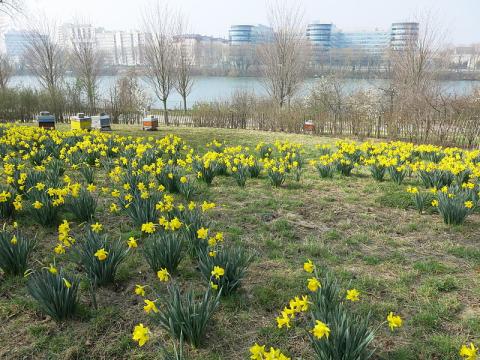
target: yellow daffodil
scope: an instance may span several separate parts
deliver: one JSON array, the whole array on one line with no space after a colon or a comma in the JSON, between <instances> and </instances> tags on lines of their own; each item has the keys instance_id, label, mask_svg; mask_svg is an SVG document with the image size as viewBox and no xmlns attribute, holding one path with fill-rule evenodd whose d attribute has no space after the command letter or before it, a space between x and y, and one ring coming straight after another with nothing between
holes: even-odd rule
<instances>
[{"instance_id":1,"label":"yellow daffodil","mask_svg":"<svg viewBox=\"0 0 480 360\"><path fill-rule=\"evenodd\" d=\"M347 292L346 299L352 301L352 302L359 301L359 297L360 293L358 290L354 289L349 289L351 290L347 290Z\"/></svg>"},{"instance_id":2,"label":"yellow daffodil","mask_svg":"<svg viewBox=\"0 0 480 360\"><path fill-rule=\"evenodd\" d=\"M148 327L144 327L144 326L141 322L140 324L135 326L134 329L132 336L132 339L137 342L140 347L144 345L149 339L149 337L150 331Z\"/></svg>"},{"instance_id":3,"label":"yellow daffodil","mask_svg":"<svg viewBox=\"0 0 480 360\"><path fill-rule=\"evenodd\" d=\"M108 256L108 252L103 248L97 250L94 255L100 261L104 261Z\"/></svg>"},{"instance_id":4,"label":"yellow daffodil","mask_svg":"<svg viewBox=\"0 0 480 360\"><path fill-rule=\"evenodd\" d=\"M160 280L160 281L164 282L168 282L170 277L170 275L166 268L163 268L157 272L157 275Z\"/></svg>"},{"instance_id":5,"label":"yellow daffodil","mask_svg":"<svg viewBox=\"0 0 480 360\"><path fill-rule=\"evenodd\" d=\"M392 312L391 311L387 317L388 324L392 332L396 327L401 327L403 322L400 316L396 315Z\"/></svg>"},{"instance_id":6,"label":"yellow daffodil","mask_svg":"<svg viewBox=\"0 0 480 360\"><path fill-rule=\"evenodd\" d=\"M328 338L330 334L330 329L326 324L319 320L316 320L314 328L310 331L317 339L321 339L324 337Z\"/></svg>"}]
</instances>

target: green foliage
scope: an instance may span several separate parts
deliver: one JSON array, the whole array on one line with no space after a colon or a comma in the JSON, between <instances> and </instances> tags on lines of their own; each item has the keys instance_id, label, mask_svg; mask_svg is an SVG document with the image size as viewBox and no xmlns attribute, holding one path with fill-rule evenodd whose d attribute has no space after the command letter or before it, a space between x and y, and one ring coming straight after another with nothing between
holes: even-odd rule
<instances>
[{"instance_id":1,"label":"green foliage","mask_svg":"<svg viewBox=\"0 0 480 360\"><path fill-rule=\"evenodd\" d=\"M199 177L200 180L205 182L208 186L209 185L211 184L214 178L218 173L217 168L218 168L218 164L217 162L213 160L208 162L208 163L204 163L203 161L196 159L193 163L193 167L197 172L200 176ZM208 166L204 166L207 165L208 164Z\"/></svg>"},{"instance_id":2,"label":"green foliage","mask_svg":"<svg viewBox=\"0 0 480 360\"><path fill-rule=\"evenodd\" d=\"M437 193L438 197L438 211L442 216L445 224L454 225L459 225L463 223L468 214L472 213L475 205L472 201L472 207L468 208L466 205L467 201L471 201L471 199L468 192L455 185L448 188L447 192L440 191Z\"/></svg>"},{"instance_id":3,"label":"green foliage","mask_svg":"<svg viewBox=\"0 0 480 360\"><path fill-rule=\"evenodd\" d=\"M409 172L405 169L401 167L394 166L390 166L387 171L391 178L393 182L397 184L398 185L402 184L404 180L408 173Z\"/></svg>"},{"instance_id":4,"label":"green foliage","mask_svg":"<svg viewBox=\"0 0 480 360\"><path fill-rule=\"evenodd\" d=\"M86 183L91 184L95 183L94 182L94 168L86 164L83 164L79 169L79 171L86 182Z\"/></svg>"},{"instance_id":5,"label":"green foliage","mask_svg":"<svg viewBox=\"0 0 480 360\"><path fill-rule=\"evenodd\" d=\"M319 162L315 165L319 173L321 178L333 178L333 176L335 171L335 167L331 164L323 164Z\"/></svg>"},{"instance_id":6,"label":"green foliage","mask_svg":"<svg viewBox=\"0 0 480 360\"><path fill-rule=\"evenodd\" d=\"M40 190L32 188L28 195L29 200L31 201L30 214L34 221L43 226L51 226L57 223L58 219L58 215L62 207L62 201L58 202L59 198L54 195L49 195L47 188ZM36 209L33 204L37 202L42 206Z\"/></svg>"},{"instance_id":7,"label":"green foliage","mask_svg":"<svg viewBox=\"0 0 480 360\"><path fill-rule=\"evenodd\" d=\"M178 184L180 183L180 177L183 176L179 166L171 164L166 164L159 173L156 174L156 177L159 183L165 187L168 192L175 193L179 192Z\"/></svg>"},{"instance_id":8,"label":"green foliage","mask_svg":"<svg viewBox=\"0 0 480 360\"><path fill-rule=\"evenodd\" d=\"M206 252L199 253L199 268L202 275L208 282L212 281L222 289L222 294L229 295L236 291L241 286L241 282L245 275L246 270L253 259L253 256L240 247L228 246L230 247L224 247L216 252L215 256L211 256ZM225 273L218 279L212 280L211 272L215 265L224 269Z\"/></svg>"},{"instance_id":9,"label":"green foliage","mask_svg":"<svg viewBox=\"0 0 480 360\"><path fill-rule=\"evenodd\" d=\"M147 198L143 197L141 192L137 191L133 191L132 198L131 200L126 200L123 196L119 199L121 207L124 211L132 220L136 226L140 226L145 223L158 221L158 211L156 207L161 198L160 194L156 191L148 193Z\"/></svg>"},{"instance_id":10,"label":"green foliage","mask_svg":"<svg viewBox=\"0 0 480 360\"><path fill-rule=\"evenodd\" d=\"M201 298L197 299L192 290L183 295L181 294L179 288L173 284L168 287L167 298L162 301L163 305L158 312L153 315L155 320L166 330L170 332L172 336L179 339L183 336L186 342L195 347L199 347L204 341L208 326L212 317L220 302L221 291L214 295L209 287Z\"/></svg>"},{"instance_id":11,"label":"green foliage","mask_svg":"<svg viewBox=\"0 0 480 360\"><path fill-rule=\"evenodd\" d=\"M43 312L50 316L57 321L60 321L72 317L76 312L78 305L77 293L79 282L74 278L67 275L60 271L58 274L52 274L48 269L43 269L31 275L27 284L28 293L36 300Z\"/></svg>"},{"instance_id":12,"label":"green foliage","mask_svg":"<svg viewBox=\"0 0 480 360\"><path fill-rule=\"evenodd\" d=\"M286 172L282 170L269 167L267 171L267 175L269 179L271 184L276 187L280 187L284 182L286 178Z\"/></svg>"},{"instance_id":13,"label":"green foliage","mask_svg":"<svg viewBox=\"0 0 480 360\"><path fill-rule=\"evenodd\" d=\"M93 219L97 206L97 199L93 197L89 191L83 188L79 190L78 196L73 196L71 195L68 197L66 206L69 211L75 216L75 219L81 222L87 222Z\"/></svg>"},{"instance_id":14,"label":"green foliage","mask_svg":"<svg viewBox=\"0 0 480 360\"><path fill-rule=\"evenodd\" d=\"M53 158L46 164L45 168L48 173L49 177L58 179L64 175L65 171L65 163L57 158Z\"/></svg>"},{"instance_id":15,"label":"green foliage","mask_svg":"<svg viewBox=\"0 0 480 360\"><path fill-rule=\"evenodd\" d=\"M369 169L372 176L376 181L383 181L386 173L387 168L385 166L376 164L374 164L369 166Z\"/></svg>"},{"instance_id":16,"label":"green foliage","mask_svg":"<svg viewBox=\"0 0 480 360\"><path fill-rule=\"evenodd\" d=\"M165 267L169 273L174 273L182 258L183 252L182 253L184 241L183 238L183 233L178 231L167 231L152 235L145 239L143 251L143 255L153 271L156 272Z\"/></svg>"},{"instance_id":17,"label":"green foliage","mask_svg":"<svg viewBox=\"0 0 480 360\"><path fill-rule=\"evenodd\" d=\"M267 158L270 157L273 151L273 145L269 144L262 143L257 146L257 150L261 159Z\"/></svg>"},{"instance_id":18,"label":"green foliage","mask_svg":"<svg viewBox=\"0 0 480 360\"><path fill-rule=\"evenodd\" d=\"M315 321L319 320L327 324L331 331L328 338L317 339L313 334L309 333L309 338L316 355L316 359L322 360L327 359L358 360L366 360L371 358L375 351L369 347L374 338L374 332L369 329L370 321L370 313L365 318L352 313L341 301L341 291L338 281L328 274L321 280L322 286L312 297L311 314L311 327L315 326Z\"/></svg>"},{"instance_id":19,"label":"green foliage","mask_svg":"<svg viewBox=\"0 0 480 360\"><path fill-rule=\"evenodd\" d=\"M0 268L8 275L15 275L19 276L24 274L27 269L28 258L35 246L35 239L25 238L19 231L9 232L4 229L0 231Z\"/></svg>"},{"instance_id":20,"label":"green foliage","mask_svg":"<svg viewBox=\"0 0 480 360\"><path fill-rule=\"evenodd\" d=\"M4 186L0 186L0 218L5 219L7 219L11 217L15 209L13 203L15 200L16 194L15 192L10 190L9 188Z\"/></svg>"},{"instance_id":21,"label":"green foliage","mask_svg":"<svg viewBox=\"0 0 480 360\"><path fill-rule=\"evenodd\" d=\"M418 172L421 180L426 188L440 188L444 186L450 186L454 179L454 175L449 171L437 169L434 169L429 171L425 170L421 170Z\"/></svg>"},{"instance_id":22,"label":"green foliage","mask_svg":"<svg viewBox=\"0 0 480 360\"><path fill-rule=\"evenodd\" d=\"M237 163L239 164L233 166L232 169L232 174L236 181L238 186L243 187L245 186L246 182L246 181L250 175L250 173L249 166L241 163Z\"/></svg>"},{"instance_id":23,"label":"green foliage","mask_svg":"<svg viewBox=\"0 0 480 360\"><path fill-rule=\"evenodd\" d=\"M114 282L116 273L120 264L124 261L128 253L128 249L124 243L119 240L115 241L109 241L108 236L96 233L89 228L84 237L77 241L74 251L75 260L83 267L92 283L98 286ZM102 260L95 256L96 251L103 249L108 253L106 258Z\"/></svg>"},{"instance_id":24,"label":"green foliage","mask_svg":"<svg viewBox=\"0 0 480 360\"><path fill-rule=\"evenodd\" d=\"M182 182L181 177L178 181L177 188L178 186L178 192L184 196L186 200L191 200L198 192L198 190L194 182L187 177L184 178L188 179L184 182Z\"/></svg>"},{"instance_id":25,"label":"green foliage","mask_svg":"<svg viewBox=\"0 0 480 360\"><path fill-rule=\"evenodd\" d=\"M187 240L187 248L190 255L195 256L201 252L205 252L208 247L208 240L199 239L197 235L197 231L202 227L209 228L210 222L203 216L203 212L198 205L192 209L186 208L182 211L174 210L174 214L186 225L181 228L185 235L185 239Z\"/></svg>"},{"instance_id":26,"label":"green foliage","mask_svg":"<svg viewBox=\"0 0 480 360\"><path fill-rule=\"evenodd\" d=\"M251 179L252 178L258 178L260 175L262 168L261 164L255 157L253 163L253 164L248 166L250 167L248 168Z\"/></svg>"},{"instance_id":27,"label":"green foliage","mask_svg":"<svg viewBox=\"0 0 480 360\"><path fill-rule=\"evenodd\" d=\"M335 165L337 170L341 175L346 176L350 176L352 171L354 168L354 163L350 160L341 159L341 160L336 161L336 163Z\"/></svg>"},{"instance_id":28,"label":"green foliage","mask_svg":"<svg viewBox=\"0 0 480 360\"><path fill-rule=\"evenodd\" d=\"M426 192L420 192L420 191L413 194L412 193L412 197L413 203L416 209L421 213L431 204L433 197L434 196L430 193Z\"/></svg>"}]
</instances>

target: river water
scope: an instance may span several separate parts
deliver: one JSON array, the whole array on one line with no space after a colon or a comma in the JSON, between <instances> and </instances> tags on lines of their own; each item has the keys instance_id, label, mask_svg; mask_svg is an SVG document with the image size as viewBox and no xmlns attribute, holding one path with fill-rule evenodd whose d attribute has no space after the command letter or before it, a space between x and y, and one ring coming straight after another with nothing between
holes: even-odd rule
<instances>
[{"instance_id":1,"label":"river water","mask_svg":"<svg viewBox=\"0 0 480 360\"><path fill-rule=\"evenodd\" d=\"M228 99L237 90L246 90L252 92L257 95L265 95L266 92L259 78L252 77L195 77L192 91L187 100L189 107L195 103L201 101L211 101ZM441 84L445 93L462 95L470 93L476 87L480 87L480 81L470 81L457 80L453 81L442 81ZM364 88L364 89L375 88L383 84L384 80L344 79L344 91L349 92ZM32 76L14 76L11 81L11 86L29 87L38 88L39 84L36 78ZM116 76L102 76L99 83L101 95L106 94L118 77ZM161 103L156 99L151 87L142 77L140 81L141 86L151 98L153 107L161 107ZM181 98L174 90L170 95L167 106L171 109L183 107ZM306 79L299 93L300 96L305 96L318 79ZM67 78L70 82L73 78Z\"/></svg>"}]
</instances>

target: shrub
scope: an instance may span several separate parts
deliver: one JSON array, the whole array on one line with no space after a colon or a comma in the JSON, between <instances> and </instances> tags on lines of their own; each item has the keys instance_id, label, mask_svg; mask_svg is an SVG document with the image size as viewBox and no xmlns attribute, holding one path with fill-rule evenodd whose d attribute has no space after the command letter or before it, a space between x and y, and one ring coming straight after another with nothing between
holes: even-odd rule
<instances>
[{"instance_id":1,"label":"shrub","mask_svg":"<svg viewBox=\"0 0 480 360\"><path fill-rule=\"evenodd\" d=\"M224 275L217 280L215 280L215 285L222 289L222 294L229 295L237 290L241 286L241 282L245 275L246 270L253 259L253 256L247 253L243 248L230 246L231 247L225 247L216 252L214 257L213 255L206 252L199 253L199 268L205 280L210 281L212 277L211 272L214 267L218 266L224 269Z\"/></svg>"},{"instance_id":2,"label":"shrub","mask_svg":"<svg viewBox=\"0 0 480 360\"><path fill-rule=\"evenodd\" d=\"M220 302L221 290L216 295L212 294L212 290L208 288L201 299L196 299L192 290L183 295L181 294L179 288L173 284L168 287L168 297L163 300L164 306L159 309L159 312L154 314L154 318L165 330L170 331L171 335L178 339L183 336L186 342L190 343L193 347L199 347L203 342L205 338L207 327L212 317Z\"/></svg>"},{"instance_id":3,"label":"shrub","mask_svg":"<svg viewBox=\"0 0 480 360\"><path fill-rule=\"evenodd\" d=\"M112 242L108 240L108 236L100 234L88 229L86 235L79 241L77 241L74 255L78 263L83 267L92 283L95 285L102 285L111 283L115 280L115 276L119 266L125 259L128 253L128 248L119 240Z\"/></svg>"},{"instance_id":4,"label":"shrub","mask_svg":"<svg viewBox=\"0 0 480 360\"><path fill-rule=\"evenodd\" d=\"M22 236L18 230L12 233L3 229L0 233L0 268L8 275L23 275L26 270L29 256L35 246L35 240Z\"/></svg>"},{"instance_id":5,"label":"shrub","mask_svg":"<svg viewBox=\"0 0 480 360\"><path fill-rule=\"evenodd\" d=\"M78 287L78 280L61 272L56 274L51 272L47 269L44 269L31 275L27 285L28 292L36 300L43 312L50 316L57 321L60 321L72 317L76 312L78 305L77 295Z\"/></svg>"},{"instance_id":6,"label":"shrub","mask_svg":"<svg viewBox=\"0 0 480 360\"><path fill-rule=\"evenodd\" d=\"M152 270L156 273L162 268L166 268L169 273L174 273L182 258L183 242L184 244L183 233L176 231L167 231L165 232L159 233L149 236L145 241L143 252L145 258Z\"/></svg>"}]
</instances>

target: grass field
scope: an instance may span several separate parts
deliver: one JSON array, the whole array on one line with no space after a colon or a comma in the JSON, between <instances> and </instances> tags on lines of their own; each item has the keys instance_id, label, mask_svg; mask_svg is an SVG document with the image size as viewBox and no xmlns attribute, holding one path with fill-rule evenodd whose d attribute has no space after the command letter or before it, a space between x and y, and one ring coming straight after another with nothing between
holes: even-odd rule
<instances>
[{"instance_id":1,"label":"grass field","mask_svg":"<svg viewBox=\"0 0 480 360\"><path fill-rule=\"evenodd\" d=\"M222 300L204 347L197 349L186 347L187 357L194 360L235 359L249 359L248 348L256 342L279 348L294 359L314 359L305 331L298 328L277 329L275 318L292 297L305 292L305 275L301 266L306 259L312 259L320 269L329 269L345 284L360 290L362 300L354 304L355 310L363 315L372 312L374 325L381 325L389 311L400 313L405 324L392 335L387 326L381 326L374 341L378 359L459 359L458 350L463 343L480 340L480 281L479 212L472 214L463 226L446 226L438 215L428 214L419 215L411 206L406 186L418 184L412 177L399 187L390 181L376 182L368 174L355 172L352 177L341 177L337 173L333 179L321 179L314 168L308 166L299 183L289 179L281 188L273 188L264 178L247 180L246 188L239 188L232 177L216 177L211 187L203 185L200 200L207 199L218 205L212 214L216 229L223 231L228 242L241 244L256 255L239 293ZM156 282L155 277L139 254L132 254L122 266L115 285L100 289L98 295L98 310L94 310L87 289L81 289L81 315L75 320L58 324L40 313L25 288L26 278L5 278L0 279L0 359L160 359L159 344L171 343L169 336L151 323L142 310L143 303L133 292L135 284ZM178 135L196 150L205 151L205 144L214 139L233 145L254 146L260 141L287 140L304 144L307 158L315 157L315 145L333 143L335 139L290 134L235 130L194 128L162 128L157 132L147 133L122 127L113 130L124 135L162 137L169 132ZM23 218L21 226L42 241L34 256L35 261L48 264L57 236L57 228L45 229ZM139 235L120 217L112 218L107 209L100 208L97 217L108 233L126 239L132 235ZM190 259L180 263L179 281L194 287L203 282ZM131 339L132 328L139 322L148 324L153 333L150 343L140 348Z\"/></svg>"}]
</instances>

